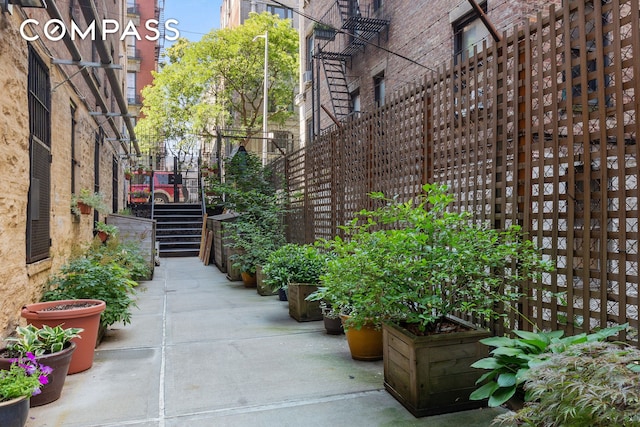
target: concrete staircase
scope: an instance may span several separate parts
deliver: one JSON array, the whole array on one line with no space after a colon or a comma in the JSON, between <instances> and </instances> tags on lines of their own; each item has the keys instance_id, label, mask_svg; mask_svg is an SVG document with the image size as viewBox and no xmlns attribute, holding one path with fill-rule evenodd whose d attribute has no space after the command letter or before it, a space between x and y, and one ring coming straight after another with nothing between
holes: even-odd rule
<instances>
[{"instance_id":1,"label":"concrete staircase","mask_svg":"<svg viewBox=\"0 0 640 427\"><path fill-rule=\"evenodd\" d=\"M200 246L203 216L200 204L155 204L153 217L156 221L156 241L158 245L160 257L187 257L198 256Z\"/></svg>"}]
</instances>

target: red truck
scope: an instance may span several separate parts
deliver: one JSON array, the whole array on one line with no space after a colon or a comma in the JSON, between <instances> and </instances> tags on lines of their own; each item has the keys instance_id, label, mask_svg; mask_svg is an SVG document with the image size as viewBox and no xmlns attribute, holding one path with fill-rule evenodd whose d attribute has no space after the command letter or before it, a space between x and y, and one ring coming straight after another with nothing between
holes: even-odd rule
<instances>
[{"instance_id":1,"label":"red truck","mask_svg":"<svg viewBox=\"0 0 640 427\"><path fill-rule=\"evenodd\" d=\"M156 204L161 204L174 202L174 189L178 190L178 202L185 202L188 198L188 191L182 184L182 175L173 173L168 171L154 171L152 176L154 180L153 199ZM144 191L150 193L151 176L144 173L140 173L136 171L131 178L130 193ZM131 202L131 196L129 201Z\"/></svg>"}]
</instances>

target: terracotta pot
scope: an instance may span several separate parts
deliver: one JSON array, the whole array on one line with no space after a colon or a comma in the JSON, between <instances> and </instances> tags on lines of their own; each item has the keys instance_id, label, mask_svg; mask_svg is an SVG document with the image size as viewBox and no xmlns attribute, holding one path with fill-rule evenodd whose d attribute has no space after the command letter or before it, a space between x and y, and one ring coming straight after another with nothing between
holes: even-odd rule
<instances>
[{"instance_id":1,"label":"terracotta pot","mask_svg":"<svg viewBox=\"0 0 640 427\"><path fill-rule=\"evenodd\" d=\"M50 403L58 399L61 395L68 371L73 353L77 347L74 342L70 342L66 348L59 352L51 354L47 354L36 357L38 363L53 368L52 373L48 375L48 383L41 387L41 393L30 398L30 407L39 406ZM0 369L10 369L13 359L7 358L0 358Z\"/></svg>"},{"instance_id":2,"label":"terracotta pot","mask_svg":"<svg viewBox=\"0 0 640 427\"><path fill-rule=\"evenodd\" d=\"M0 426L5 427L23 427L26 423L29 411L29 398L25 397L20 397L4 402L0 402Z\"/></svg>"},{"instance_id":3,"label":"terracotta pot","mask_svg":"<svg viewBox=\"0 0 640 427\"><path fill-rule=\"evenodd\" d=\"M102 242L106 242L106 241L109 236L106 232L102 231L98 231L97 234L97 235L101 241Z\"/></svg>"},{"instance_id":4,"label":"terracotta pot","mask_svg":"<svg viewBox=\"0 0 640 427\"><path fill-rule=\"evenodd\" d=\"M256 276L255 274L251 274L247 272L241 272L241 276L244 286L248 288L252 288L256 287L257 282L256 280Z\"/></svg>"},{"instance_id":5,"label":"terracotta pot","mask_svg":"<svg viewBox=\"0 0 640 427\"><path fill-rule=\"evenodd\" d=\"M377 329L371 325L364 325L361 329L351 328L344 328L351 355L354 360L371 361L381 360L383 357L383 348L382 329ZM343 323L350 317L346 315L339 315Z\"/></svg>"},{"instance_id":6,"label":"terracotta pot","mask_svg":"<svg viewBox=\"0 0 640 427\"><path fill-rule=\"evenodd\" d=\"M87 370L92 366L100 322L100 316L106 307L105 301L90 299L79 299L77 300L65 300L44 302L27 305L22 309L21 314L31 324L40 329L45 324L52 327L63 324L65 328L75 327L84 329L79 338L71 340L76 343L77 347L73 354L68 373L73 374ZM57 306L64 307L64 309L46 310ZM88 307L78 306L84 304L94 304Z\"/></svg>"},{"instance_id":7,"label":"terracotta pot","mask_svg":"<svg viewBox=\"0 0 640 427\"><path fill-rule=\"evenodd\" d=\"M85 214L86 215L91 214L91 210L92 210L91 206L88 205L80 201L78 201L77 204L77 206L81 214Z\"/></svg>"}]
</instances>

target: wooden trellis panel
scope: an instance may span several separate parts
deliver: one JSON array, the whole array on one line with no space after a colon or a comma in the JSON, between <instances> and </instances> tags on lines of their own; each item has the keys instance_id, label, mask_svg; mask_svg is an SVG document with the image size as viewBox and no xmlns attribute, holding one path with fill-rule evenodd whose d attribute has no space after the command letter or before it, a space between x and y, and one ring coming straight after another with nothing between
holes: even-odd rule
<instances>
[{"instance_id":1,"label":"wooden trellis panel","mask_svg":"<svg viewBox=\"0 0 640 427\"><path fill-rule=\"evenodd\" d=\"M393 94L383 107L334 128L315 139L313 143L275 165L286 174L295 214L287 216L291 241L305 242L331 237L359 210L372 207L368 192L380 191L406 199L418 193L423 182L446 183L457 198L453 209L472 212L476 221L502 228L519 224L543 251L544 257L556 265L555 271L528 287L528 296L516 308L538 327L548 329L565 328L569 334L627 322L636 330L618 337L638 345L638 210L638 95L640 91L640 16L638 0L609 0L605 1L567 1L562 9L550 8L548 14L503 34L501 42L485 44L464 61L452 62L424 76L423 82ZM508 311L505 327L532 328L514 311Z\"/></svg>"}]
</instances>

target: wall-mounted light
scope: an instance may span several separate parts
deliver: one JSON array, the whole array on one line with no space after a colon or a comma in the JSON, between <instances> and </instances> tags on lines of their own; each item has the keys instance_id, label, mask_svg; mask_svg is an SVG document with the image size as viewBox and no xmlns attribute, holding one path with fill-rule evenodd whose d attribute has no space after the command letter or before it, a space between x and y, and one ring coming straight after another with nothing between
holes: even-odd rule
<instances>
[{"instance_id":1,"label":"wall-mounted light","mask_svg":"<svg viewBox=\"0 0 640 427\"><path fill-rule=\"evenodd\" d=\"M2 0L0 3L2 6L2 12L7 12L12 13L12 6L14 5L19 6L23 8L47 8L45 0Z\"/></svg>"}]
</instances>

